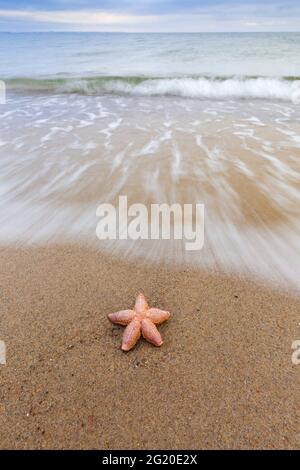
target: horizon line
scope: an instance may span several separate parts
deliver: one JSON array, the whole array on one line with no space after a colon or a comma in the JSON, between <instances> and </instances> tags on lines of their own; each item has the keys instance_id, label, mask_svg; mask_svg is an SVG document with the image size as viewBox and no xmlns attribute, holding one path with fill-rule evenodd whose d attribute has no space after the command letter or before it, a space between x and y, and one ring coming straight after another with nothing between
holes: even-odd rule
<instances>
[{"instance_id":1,"label":"horizon line","mask_svg":"<svg viewBox=\"0 0 300 470\"><path fill-rule=\"evenodd\" d=\"M273 31L89 31L79 30L69 31L61 30L63 31L47 30L43 30L39 31L0 31L0 34L30 34L34 33L38 34L43 33L59 33L70 34L74 33L97 34L255 34L259 33L264 34L285 33L300 33L300 30L290 31L283 30Z\"/></svg>"}]
</instances>

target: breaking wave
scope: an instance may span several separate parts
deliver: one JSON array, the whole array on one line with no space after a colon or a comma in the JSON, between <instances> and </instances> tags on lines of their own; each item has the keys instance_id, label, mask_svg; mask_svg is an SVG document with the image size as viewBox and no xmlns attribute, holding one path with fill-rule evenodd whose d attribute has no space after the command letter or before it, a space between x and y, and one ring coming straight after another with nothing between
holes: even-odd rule
<instances>
[{"instance_id":1,"label":"breaking wave","mask_svg":"<svg viewBox=\"0 0 300 470\"><path fill-rule=\"evenodd\" d=\"M71 93L94 95L110 94L144 96L169 96L202 99L256 99L289 101L296 104L300 102L300 77L271 78L263 77L213 77L183 77L173 78L119 77L92 77L88 78L31 79L27 78L11 79L6 81L8 90L28 92Z\"/></svg>"}]
</instances>

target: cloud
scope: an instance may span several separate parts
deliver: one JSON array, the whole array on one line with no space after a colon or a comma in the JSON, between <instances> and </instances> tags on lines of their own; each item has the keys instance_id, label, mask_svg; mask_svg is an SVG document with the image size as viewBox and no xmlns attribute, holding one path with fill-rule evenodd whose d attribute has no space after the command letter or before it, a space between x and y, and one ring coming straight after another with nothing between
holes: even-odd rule
<instances>
[{"instance_id":1,"label":"cloud","mask_svg":"<svg viewBox=\"0 0 300 470\"><path fill-rule=\"evenodd\" d=\"M97 11L42 11L10 10L0 10L0 18L6 18L21 19L29 21L52 23L58 23L84 25L102 25L113 24L111 25L128 23L130 24L148 22L154 21L157 18L149 15L145 16L110 13Z\"/></svg>"},{"instance_id":2,"label":"cloud","mask_svg":"<svg viewBox=\"0 0 300 470\"><path fill-rule=\"evenodd\" d=\"M284 31L300 31L300 5L291 0L252 0L184 0L109 0L104 0L100 2L95 0L46 0L42 2L35 0L28 1L22 0L14 0L10 1L0 0L0 31L37 31L41 30L66 31L111 31L150 32L201 32Z\"/></svg>"}]
</instances>

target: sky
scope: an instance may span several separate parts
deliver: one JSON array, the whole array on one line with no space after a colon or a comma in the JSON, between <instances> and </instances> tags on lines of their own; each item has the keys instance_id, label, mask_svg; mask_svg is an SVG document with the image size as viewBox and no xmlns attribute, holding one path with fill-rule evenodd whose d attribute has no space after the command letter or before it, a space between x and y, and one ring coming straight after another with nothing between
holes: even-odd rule
<instances>
[{"instance_id":1,"label":"sky","mask_svg":"<svg viewBox=\"0 0 300 470\"><path fill-rule=\"evenodd\" d=\"M284 31L300 31L300 0L294 0L158 0L39 0L0 0L0 32L7 31L13 32L62 31L163 32L237 32Z\"/></svg>"}]
</instances>

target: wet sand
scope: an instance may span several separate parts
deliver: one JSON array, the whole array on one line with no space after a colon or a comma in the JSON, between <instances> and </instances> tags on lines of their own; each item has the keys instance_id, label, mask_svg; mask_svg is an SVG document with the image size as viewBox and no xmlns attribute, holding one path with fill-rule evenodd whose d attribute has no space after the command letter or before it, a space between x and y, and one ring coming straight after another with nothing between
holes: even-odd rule
<instances>
[{"instance_id":1,"label":"wet sand","mask_svg":"<svg viewBox=\"0 0 300 470\"><path fill-rule=\"evenodd\" d=\"M114 255L128 254L132 261L136 255L148 261L186 263L200 269L213 269L217 266L232 272L247 272L269 279L274 278L281 286L283 278L287 285L298 287L296 280L300 278L300 187L299 183L300 163L300 110L293 103L262 100L200 100L169 97L124 96L106 94L99 96L12 93L0 118L3 139L0 143L0 244L14 243L83 242ZM201 253L188 252L183 243L163 243L159 240L111 240L101 243L94 234L99 220L96 211L100 204L107 203L119 207L119 196L127 196L129 208L132 204L144 204L149 212L151 204L205 204L205 245Z\"/></svg>"},{"instance_id":2,"label":"wet sand","mask_svg":"<svg viewBox=\"0 0 300 470\"><path fill-rule=\"evenodd\" d=\"M69 245L27 249L5 248L0 249L0 294L1 300L0 337L7 345L7 366L0 365L0 447L16 449L159 449L300 448L300 416L299 401L300 367L291 363L291 343L300 337L300 298L242 278L226 276L217 272L205 273L182 268L177 270L136 264L104 256L96 251ZM150 304L171 311L172 319L160 327L165 342L161 348L155 348L142 339L134 350L126 354L119 350L123 328L110 324L106 317L107 313L132 306L136 295L141 289L146 295Z\"/></svg>"}]
</instances>

